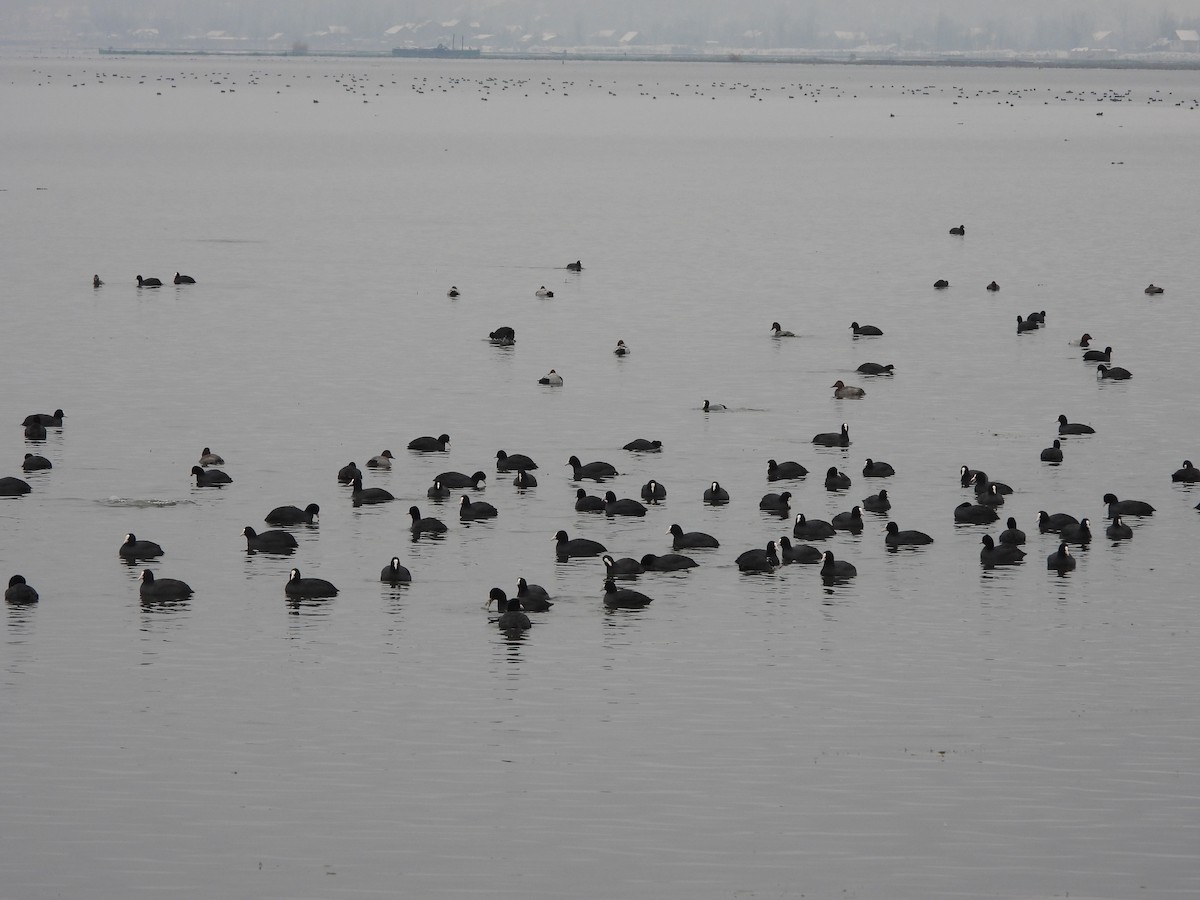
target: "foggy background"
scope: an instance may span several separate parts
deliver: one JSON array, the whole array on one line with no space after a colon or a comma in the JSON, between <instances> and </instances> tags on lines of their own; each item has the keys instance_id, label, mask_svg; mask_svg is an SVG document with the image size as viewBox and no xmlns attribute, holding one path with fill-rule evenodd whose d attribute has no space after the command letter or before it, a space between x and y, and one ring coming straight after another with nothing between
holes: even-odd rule
<instances>
[{"instance_id":1,"label":"foggy background","mask_svg":"<svg viewBox=\"0 0 1200 900\"><path fill-rule=\"evenodd\" d=\"M0 41L12 45L75 44L94 47L232 49L386 50L396 46L427 47L460 43L493 51L539 51L574 48L687 51L822 49L944 52L1059 51L1086 48L1109 53L1200 52L1200 0L1175 0L1169 3L1066 0L1035 0L930 2L921 0L613 0L601 3L584 0L307 0L94 0L87 2L0 0Z\"/></svg>"}]
</instances>

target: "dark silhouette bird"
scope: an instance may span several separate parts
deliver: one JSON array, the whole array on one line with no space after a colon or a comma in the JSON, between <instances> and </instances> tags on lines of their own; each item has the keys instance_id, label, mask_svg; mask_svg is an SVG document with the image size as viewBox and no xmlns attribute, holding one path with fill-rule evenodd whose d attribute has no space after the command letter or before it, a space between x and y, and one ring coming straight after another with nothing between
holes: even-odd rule
<instances>
[{"instance_id":1,"label":"dark silhouette bird","mask_svg":"<svg viewBox=\"0 0 1200 900\"><path fill-rule=\"evenodd\" d=\"M895 470L889 463L882 461L876 461L867 457L863 470L864 477L890 477L895 475Z\"/></svg>"},{"instance_id":2,"label":"dark silhouette bird","mask_svg":"<svg viewBox=\"0 0 1200 900\"><path fill-rule=\"evenodd\" d=\"M411 518L410 529L413 535L426 534L440 534L446 532L447 527L441 520L434 517L422 517L417 506L411 506L408 511Z\"/></svg>"},{"instance_id":3,"label":"dark silhouette bird","mask_svg":"<svg viewBox=\"0 0 1200 900\"><path fill-rule=\"evenodd\" d=\"M615 559L610 555L602 555L602 561L605 566L607 578L620 577L629 577L643 574L645 570L640 561L629 557Z\"/></svg>"},{"instance_id":4,"label":"dark silhouette bird","mask_svg":"<svg viewBox=\"0 0 1200 900\"><path fill-rule=\"evenodd\" d=\"M769 459L767 463L767 480L771 482L782 480L792 480L808 476L808 470L800 463L793 461L786 461L778 463L773 459Z\"/></svg>"},{"instance_id":5,"label":"dark silhouette bird","mask_svg":"<svg viewBox=\"0 0 1200 900\"><path fill-rule=\"evenodd\" d=\"M667 572L684 570L698 566L697 562L690 557L675 552L661 555L649 554L643 555L640 561L643 567L647 571Z\"/></svg>"},{"instance_id":6,"label":"dark silhouette bird","mask_svg":"<svg viewBox=\"0 0 1200 900\"><path fill-rule=\"evenodd\" d=\"M1152 283L1150 283L1143 293L1149 295L1162 294L1164 291L1164 289Z\"/></svg>"},{"instance_id":7,"label":"dark silhouette bird","mask_svg":"<svg viewBox=\"0 0 1200 900\"><path fill-rule=\"evenodd\" d=\"M547 612L554 605L547 590L543 586L536 584L529 584L524 577L519 577L517 583L517 589L516 600L520 603L523 610L530 612Z\"/></svg>"},{"instance_id":8,"label":"dark silhouette bird","mask_svg":"<svg viewBox=\"0 0 1200 900\"><path fill-rule=\"evenodd\" d=\"M847 424L843 423L839 432L833 433L819 433L813 437L812 442L814 444L825 446L839 446L844 447L850 444Z\"/></svg>"},{"instance_id":9,"label":"dark silhouette bird","mask_svg":"<svg viewBox=\"0 0 1200 900\"><path fill-rule=\"evenodd\" d=\"M1013 493L1013 488L1005 483L992 481L984 471L975 471L971 479L976 494L980 496L985 496L991 494L1008 495Z\"/></svg>"},{"instance_id":10,"label":"dark silhouette bird","mask_svg":"<svg viewBox=\"0 0 1200 900\"><path fill-rule=\"evenodd\" d=\"M136 275L137 287L141 288L145 287L152 288L162 286L162 281L156 277L143 278L141 275Z\"/></svg>"},{"instance_id":11,"label":"dark silhouette bird","mask_svg":"<svg viewBox=\"0 0 1200 900\"><path fill-rule=\"evenodd\" d=\"M719 541L710 534L696 531L690 532L684 532L678 524L672 524L667 533L672 534L672 545L674 550L710 548L719 548Z\"/></svg>"},{"instance_id":12,"label":"dark silhouette bird","mask_svg":"<svg viewBox=\"0 0 1200 900\"><path fill-rule=\"evenodd\" d=\"M605 493L605 515L614 516L620 515L625 516L644 517L648 509L639 501L629 498L618 499L612 490Z\"/></svg>"},{"instance_id":13,"label":"dark silhouette bird","mask_svg":"<svg viewBox=\"0 0 1200 900\"><path fill-rule=\"evenodd\" d=\"M31 487L28 482L13 476L0 477L0 496L20 496L30 493Z\"/></svg>"},{"instance_id":14,"label":"dark silhouette bird","mask_svg":"<svg viewBox=\"0 0 1200 900\"><path fill-rule=\"evenodd\" d=\"M642 486L640 495L643 500L649 503L654 504L666 499L666 488L659 482L653 479Z\"/></svg>"},{"instance_id":15,"label":"dark silhouette bird","mask_svg":"<svg viewBox=\"0 0 1200 900\"><path fill-rule=\"evenodd\" d=\"M55 410L53 414L40 413L30 414L23 420L22 425L26 427L34 423L38 423L47 428L62 428L65 415L61 408Z\"/></svg>"},{"instance_id":16,"label":"dark silhouette bird","mask_svg":"<svg viewBox=\"0 0 1200 900\"><path fill-rule=\"evenodd\" d=\"M607 578L604 585L605 590L603 601L606 608L613 609L641 609L653 602L652 598L638 591L626 588L618 588L613 579Z\"/></svg>"},{"instance_id":17,"label":"dark silhouette bird","mask_svg":"<svg viewBox=\"0 0 1200 900\"><path fill-rule=\"evenodd\" d=\"M935 281L933 287L940 290L948 288L949 284L948 280L944 279L939 279Z\"/></svg>"},{"instance_id":18,"label":"dark silhouette bird","mask_svg":"<svg viewBox=\"0 0 1200 900\"><path fill-rule=\"evenodd\" d=\"M952 227L949 231L949 234L959 236L965 235L965 226L961 225L956 227Z\"/></svg>"},{"instance_id":19,"label":"dark silhouette bird","mask_svg":"<svg viewBox=\"0 0 1200 900\"><path fill-rule=\"evenodd\" d=\"M563 559L596 556L605 552L606 548L598 542L583 538L569 539L566 530L559 530L554 537L556 544L556 554L559 559Z\"/></svg>"},{"instance_id":20,"label":"dark silhouette bird","mask_svg":"<svg viewBox=\"0 0 1200 900\"><path fill-rule=\"evenodd\" d=\"M840 472L836 467L830 467L827 471L825 481L825 489L833 491L849 489L852 483L850 477L844 473Z\"/></svg>"},{"instance_id":21,"label":"dark silhouette bird","mask_svg":"<svg viewBox=\"0 0 1200 900\"><path fill-rule=\"evenodd\" d=\"M852 329L854 336L883 336L883 331L875 325L861 325L857 322L853 322L850 327Z\"/></svg>"},{"instance_id":22,"label":"dark silhouette bird","mask_svg":"<svg viewBox=\"0 0 1200 900\"><path fill-rule=\"evenodd\" d=\"M1051 447L1045 448L1040 452L1040 460L1046 462L1056 464L1063 462L1063 452L1061 448L1061 442L1055 438Z\"/></svg>"},{"instance_id":23,"label":"dark silhouette bird","mask_svg":"<svg viewBox=\"0 0 1200 900\"><path fill-rule=\"evenodd\" d=\"M642 438L637 438L624 445L622 449L633 452L642 452L649 453L660 452L662 448L662 442L659 440L649 440Z\"/></svg>"},{"instance_id":24,"label":"dark silhouette bird","mask_svg":"<svg viewBox=\"0 0 1200 900\"><path fill-rule=\"evenodd\" d=\"M850 510L838 513L831 519L831 523L836 531L845 531L854 534L858 534L862 532L863 526L860 507L856 506Z\"/></svg>"},{"instance_id":25,"label":"dark silhouette bird","mask_svg":"<svg viewBox=\"0 0 1200 900\"><path fill-rule=\"evenodd\" d=\"M771 326L771 330L773 334L773 337L779 338L788 337L796 337L793 331L781 329L782 328L779 322L773 322Z\"/></svg>"},{"instance_id":26,"label":"dark silhouette bird","mask_svg":"<svg viewBox=\"0 0 1200 900\"><path fill-rule=\"evenodd\" d=\"M28 604L38 602L39 598L38 592L26 582L25 578L18 573L10 577L5 594L5 601L12 604Z\"/></svg>"},{"instance_id":27,"label":"dark silhouette bird","mask_svg":"<svg viewBox=\"0 0 1200 900\"><path fill-rule=\"evenodd\" d=\"M1153 515L1155 508L1147 502L1139 500L1118 500L1115 494L1107 493L1103 496L1103 501L1108 507L1108 514L1110 518L1115 515L1130 516L1149 516Z\"/></svg>"},{"instance_id":28,"label":"dark silhouette bird","mask_svg":"<svg viewBox=\"0 0 1200 900\"><path fill-rule=\"evenodd\" d=\"M1103 351L1094 349L1085 350L1082 357L1084 361L1091 361L1107 363L1111 361L1111 357L1113 350L1112 346L1107 346Z\"/></svg>"},{"instance_id":29,"label":"dark silhouette bird","mask_svg":"<svg viewBox=\"0 0 1200 900\"><path fill-rule=\"evenodd\" d=\"M767 493L760 499L759 506L760 510L767 511L782 517L790 517L790 503L791 493L787 491L779 493Z\"/></svg>"},{"instance_id":30,"label":"dark silhouette bird","mask_svg":"<svg viewBox=\"0 0 1200 900\"><path fill-rule=\"evenodd\" d=\"M303 510L293 505L283 506L272 509L263 520L269 524L274 525L287 525L314 524L319 517L320 509L318 504L310 503Z\"/></svg>"},{"instance_id":31,"label":"dark silhouette bird","mask_svg":"<svg viewBox=\"0 0 1200 900\"><path fill-rule=\"evenodd\" d=\"M195 284L196 280L194 277L180 274L179 272L176 272L174 278L174 285L191 284Z\"/></svg>"},{"instance_id":32,"label":"dark silhouette bird","mask_svg":"<svg viewBox=\"0 0 1200 900\"><path fill-rule=\"evenodd\" d=\"M361 479L362 473L355 463L352 461L339 470L337 477L338 483L349 484L357 477Z\"/></svg>"},{"instance_id":33,"label":"dark silhouette bird","mask_svg":"<svg viewBox=\"0 0 1200 900\"><path fill-rule=\"evenodd\" d=\"M996 507L1004 505L1004 496L999 490L998 485L991 484L985 494L977 495L977 501L978 505Z\"/></svg>"},{"instance_id":34,"label":"dark silhouette bird","mask_svg":"<svg viewBox=\"0 0 1200 900\"><path fill-rule=\"evenodd\" d=\"M584 488L578 488L576 495L575 510L578 512L604 512L605 508L605 499L597 496L588 495Z\"/></svg>"},{"instance_id":35,"label":"dark silhouette bird","mask_svg":"<svg viewBox=\"0 0 1200 900\"><path fill-rule=\"evenodd\" d=\"M1061 573L1071 571L1076 568L1076 559L1071 554L1067 543L1061 542L1056 551L1050 554L1047 558L1047 569Z\"/></svg>"},{"instance_id":36,"label":"dark silhouette bird","mask_svg":"<svg viewBox=\"0 0 1200 900\"><path fill-rule=\"evenodd\" d=\"M1060 540L1068 543L1084 545L1090 543L1092 536L1089 518L1084 518L1076 524L1066 524L1059 530Z\"/></svg>"},{"instance_id":37,"label":"dark silhouette bird","mask_svg":"<svg viewBox=\"0 0 1200 900\"><path fill-rule=\"evenodd\" d=\"M1111 522L1106 529L1106 537L1112 540L1120 540L1131 539L1133 535L1132 529L1129 525L1125 524L1120 515L1112 516Z\"/></svg>"},{"instance_id":38,"label":"dark silhouette bird","mask_svg":"<svg viewBox=\"0 0 1200 900\"><path fill-rule=\"evenodd\" d=\"M992 568L997 566L1018 564L1027 554L1016 545L1006 544L996 545L990 535L984 534L981 539L983 546L980 552L980 562L986 568Z\"/></svg>"},{"instance_id":39,"label":"dark silhouette bird","mask_svg":"<svg viewBox=\"0 0 1200 900\"><path fill-rule=\"evenodd\" d=\"M444 433L437 437L427 436L422 436L414 439L408 443L407 448L412 451L423 452L443 452L447 450L447 446L450 441L449 435Z\"/></svg>"},{"instance_id":40,"label":"dark silhouette bird","mask_svg":"<svg viewBox=\"0 0 1200 900\"><path fill-rule=\"evenodd\" d=\"M269 530L260 534L250 526L245 526L241 534L246 538L248 551L256 551L281 554L289 554L297 548L298 544L294 536L288 532L277 530Z\"/></svg>"},{"instance_id":41,"label":"dark silhouette bird","mask_svg":"<svg viewBox=\"0 0 1200 900\"><path fill-rule=\"evenodd\" d=\"M987 524L998 519L999 515L992 507L972 504L968 502L963 502L954 509L954 519L956 523L965 524Z\"/></svg>"},{"instance_id":42,"label":"dark silhouette bird","mask_svg":"<svg viewBox=\"0 0 1200 900\"><path fill-rule=\"evenodd\" d=\"M782 565L795 564L814 564L821 561L823 555L821 549L809 544L801 544L793 545L787 536L780 536L778 543L778 555Z\"/></svg>"},{"instance_id":43,"label":"dark silhouette bird","mask_svg":"<svg viewBox=\"0 0 1200 900\"><path fill-rule=\"evenodd\" d=\"M355 505L366 505L377 504L391 501L395 499L393 495L385 489L377 487L363 488L361 477L357 476L353 479L351 496Z\"/></svg>"},{"instance_id":44,"label":"dark silhouette bird","mask_svg":"<svg viewBox=\"0 0 1200 900\"><path fill-rule=\"evenodd\" d=\"M460 293L456 286L452 285L447 292L447 297L454 298L460 296Z\"/></svg>"},{"instance_id":45,"label":"dark silhouette bird","mask_svg":"<svg viewBox=\"0 0 1200 900\"><path fill-rule=\"evenodd\" d=\"M380 581L384 583L395 584L411 582L411 573L409 569L401 564L398 557L393 557L387 566L383 567L380 574Z\"/></svg>"},{"instance_id":46,"label":"dark silhouette bird","mask_svg":"<svg viewBox=\"0 0 1200 900\"><path fill-rule=\"evenodd\" d=\"M933 543L933 538L927 534L918 530L900 530L894 521L889 521L886 526L885 545L889 547L895 547L907 545L923 545Z\"/></svg>"},{"instance_id":47,"label":"dark silhouette bird","mask_svg":"<svg viewBox=\"0 0 1200 900\"><path fill-rule=\"evenodd\" d=\"M1058 418L1058 433L1061 435L1082 435L1095 433L1095 429L1089 425L1069 422L1065 414L1060 414Z\"/></svg>"},{"instance_id":48,"label":"dark silhouette bird","mask_svg":"<svg viewBox=\"0 0 1200 900\"><path fill-rule=\"evenodd\" d=\"M1078 521L1075 517L1065 513L1056 513L1052 515L1043 510L1038 512L1038 523L1040 533L1059 533L1065 527L1079 525Z\"/></svg>"},{"instance_id":49,"label":"dark silhouette bird","mask_svg":"<svg viewBox=\"0 0 1200 900\"><path fill-rule=\"evenodd\" d=\"M137 539L133 533L128 533L118 550L119 557L127 561L134 561L144 559L151 559L163 555L163 548L156 542Z\"/></svg>"},{"instance_id":50,"label":"dark silhouette bird","mask_svg":"<svg viewBox=\"0 0 1200 900\"><path fill-rule=\"evenodd\" d=\"M495 601L499 616L496 623L499 629L506 632L521 632L532 628L532 622L523 610L519 601L515 599L510 600L501 588L493 588L489 593L488 607Z\"/></svg>"},{"instance_id":51,"label":"dark silhouette bird","mask_svg":"<svg viewBox=\"0 0 1200 900\"><path fill-rule=\"evenodd\" d=\"M1197 469L1190 460L1184 460L1181 468L1172 473L1171 480L1177 483L1195 483L1200 480L1200 469Z\"/></svg>"},{"instance_id":52,"label":"dark silhouette bird","mask_svg":"<svg viewBox=\"0 0 1200 900\"><path fill-rule=\"evenodd\" d=\"M197 487L219 486L231 483L233 479L222 470L216 469L210 469L206 470L197 465L192 467L191 473L195 478Z\"/></svg>"},{"instance_id":53,"label":"dark silhouette bird","mask_svg":"<svg viewBox=\"0 0 1200 900\"><path fill-rule=\"evenodd\" d=\"M532 471L538 468L538 464L525 454L514 454L510 456L503 450L498 450L496 454L496 468L498 472L514 472L520 470Z\"/></svg>"},{"instance_id":54,"label":"dark silhouette bird","mask_svg":"<svg viewBox=\"0 0 1200 900\"><path fill-rule=\"evenodd\" d=\"M864 362L858 366L856 371L861 374L877 376L880 375L892 375L894 371L894 364L888 364L884 365L872 362Z\"/></svg>"},{"instance_id":55,"label":"dark silhouette bird","mask_svg":"<svg viewBox=\"0 0 1200 900\"><path fill-rule=\"evenodd\" d=\"M515 343L515 330L508 326L502 326L489 333L489 338L491 342L502 346L509 346Z\"/></svg>"},{"instance_id":56,"label":"dark silhouette bird","mask_svg":"<svg viewBox=\"0 0 1200 900\"><path fill-rule=\"evenodd\" d=\"M1019 529L1015 518L1010 516L1007 520L1006 529L999 535L998 542L1004 544L1023 545L1026 541L1026 537L1025 532Z\"/></svg>"},{"instance_id":57,"label":"dark silhouette bird","mask_svg":"<svg viewBox=\"0 0 1200 900\"><path fill-rule=\"evenodd\" d=\"M986 286L986 290L992 292L996 292L1000 290L999 285L993 280Z\"/></svg>"},{"instance_id":58,"label":"dark silhouette bird","mask_svg":"<svg viewBox=\"0 0 1200 900\"><path fill-rule=\"evenodd\" d=\"M977 475L985 474L981 470L971 469L964 465L960 466L960 480L961 486L965 488L972 485Z\"/></svg>"},{"instance_id":59,"label":"dark silhouette bird","mask_svg":"<svg viewBox=\"0 0 1200 900\"><path fill-rule=\"evenodd\" d=\"M205 446L202 450L199 460L199 465L206 467L217 465L224 465L225 461L220 455L213 452L210 447Z\"/></svg>"},{"instance_id":60,"label":"dark silhouette bird","mask_svg":"<svg viewBox=\"0 0 1200 900\"><path fill-rule=\"evenodd\" d=\"M568 263L566 266L566 269L572 271L582 271L583 268L580 261L578 260L572 263Z\"/></svg>"},{"instance_id":61,"label":"dark silhouette bird","mask_svg":"<svg viewBox=\"0 0 1200 900\"><path fill-rule=\"evenodd\" d=\"M26 453L22 463L22 469L27 472L34 471L39 471L52 469L52 463L46 457L30 453Z\"/></svg>"},{"instance_id":62,"label":"dark silhouette bird","mask_svg":"<svg viewBox=\"0 0 1200 900\"><path fill-rule=\"evenodd\" d=\"M34 421L24 426L24 438L28 441L45 441L47 437L47 428L39 421Z\"/></svg>"},{"instance_id":63,"label":"dark silhouette bird","mask_svg":"<svg viewBox=\"0 0 1200 900\"><path fill-rule=\"evenodd\" d=\"M1128 370L1122 367L1117 366L1109 367L1102 363L1097 366L1097 371L1099 379L1118 380L1128 380L1132 377L1132 373Z\"/></svg>"},{"instance_id":64,"label":"dark silhouette bird","mask_svg":"<svg viewBox=\"0 0 1200 900\"><path fill-rule=\"evenodd\" d=\"M721 487L718 482L713 481L708 489L706 489L703 495L703 502L712 505L720 505L727 504L730 498L728 491Z\"/></svg>"},{"instance_id":65,"label":"dark silhouette bird","mask_svg":"<svg viewBox=\"0 0 1200 900\"><path fill-rule=\"evenodd\" d=\"M798 513L795 518L792 537L802 540L819 540L831 537L837 532L829 521L818 519L807 520L804 513Z\"/></svg>"},{"instance_id":66,"label":"dark silhouette bird","mask_svg":"<svg viewBox=\"0 0 1200 900\"><path fill-rule=\"evenodd\" d=\"M435 478L435 482L449 489L471 488L480 489L487 477L484 472L478 471L469 476L456 471L442 472Z\"/></svg>"},{"instance_id":67,"label":"dark silhouette bird","mask_svg":"<svg viewBox=\"0 0 1200 900\"><path fill-rule=\"evenodd\" d=\"M572 468L573 473L572 480L577 481L587 479L600 482L607 478L614 477L620 473L609 463L601 461L594 461L582 466L578 456L572 455L566 464Z\"/></svg>"},{"instance_id":68,"label":"dark silhouette bird","mask_svg":"<svg viewBox=\"0 0 1200 900\"><path fill-rule=\"evenodd\" d=\"M285 585L285 595L290 598L297 599L333 597L337 595L339 591L331 582L318 578L303 578L298 568L292 568L289 573L289 578Z\"/></svg>"},{"instance_id":69,"label":"dark silhouette bird","mask_svg":"<svg viewBox=\"0 0 1200 900\"><path fill-rule=\"evenodd\" d=\"M864 498L862 502L862 506L864 510L877 513L886 512L891 509L891 503L886 489L882 489L876 494Z\"/></svg>"},{"instance_id":70,"label":"dark silhouette bird","mask_svg":"<svg viewBox=\"0 0 1200 900\"><path fill-rule=\"evenodd\" d=\"M523 470L518 470L514 478L513 483L518 489L522 489L536 487L538 483L536 478L533 474Z\"/></svg>"},{"instance_id":71,"label":"dark silhouette bird","mask_svg":"<svg viewBox=\"0 0 1200 900\"><path fill-rule=\"evenodd\" d=\"M450 489L446 487L439 481L435 481L427 490L427 498L433 500L438 501L446 499L451 495Z\"/></svg>"},{"instance_id":72,"label":"dark silhouette bird","mask_svg":"<svg viewBox=\"0 0 1200 900\"><path fill-rule=\"evenodd\" d=\"M740 571L751 573L771 573L780 565L775 542L770 540L765 548L758 548L745 551L736 558L736 563Z\"/></svg>"},{"instance_id":73,"label":"dark silhouette bird","mask_svg":"<svg viewBox=\"0 0 1200 900\"><path fill-rule=\"evenodd\" d=\"M469 496L463 495L461 499L459 515L461 520L476 520L496 517L498 513L496 507L486 501L478 501L472 502Z\"/></svg>"},{"instance_id":74,"label":"dark silhouette bird","mask_svg":"<svg viewBox=\"0 0 1200 900\"><path fill-rule=\"evenodd\" d=\"M194 593L191 587L183 581L172 578L156 579L152 571L147 569L142 572L139 593L142 601L155 601L186 600Z\"/></svg>"},{"instance_id":75,"label":"dark silhouette bird","mask_svg":"<svg viewBox=\"0 0 1200 900\"><path fill-rule=\"evenodd\" d=\"M822 553L822 564L820 572L823 579L841 579L857 576L857 570L853 564L847 561L836 559L832 551L827 550Z\"/></svg>"}]
</instances>

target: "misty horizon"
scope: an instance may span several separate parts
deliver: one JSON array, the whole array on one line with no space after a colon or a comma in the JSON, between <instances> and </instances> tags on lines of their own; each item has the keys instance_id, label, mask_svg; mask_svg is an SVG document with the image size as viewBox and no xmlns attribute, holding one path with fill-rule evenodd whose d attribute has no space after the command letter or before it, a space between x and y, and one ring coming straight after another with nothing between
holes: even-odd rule
<instances>
[{"instance_id":1,"label":"misty horizon","mask_svg":"<svg viewBox=\"0 0 1200 900\"><path fill-rule=\"evenodd\" d=\"M1154 6L1114 2L1094 4L1017 2L1008 4L963 1L950 12L939 4L887 2L802 2L798 0L750 0L742 3L664 1L589 3L578 0L498 0L494 2L418 2L414 0L324 0L310 3L250 2L234 6L220 0L98 0L89 4L17 0L0 11L0 32L8 43L203 49L243 47L247 49L384 50L395 47L469 46L498 51L533 51L572 48L629 49L656 47L690 51L821 49L937 52L1058 51L1085 48L1114 52L1199 52L1200 2Z\"/></svg>"}]
</instances>

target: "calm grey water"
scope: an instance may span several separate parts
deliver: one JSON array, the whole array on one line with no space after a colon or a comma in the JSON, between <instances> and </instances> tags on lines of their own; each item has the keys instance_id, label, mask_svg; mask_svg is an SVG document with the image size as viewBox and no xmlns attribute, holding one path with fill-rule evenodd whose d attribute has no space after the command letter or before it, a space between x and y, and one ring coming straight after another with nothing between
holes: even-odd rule
<instances>
[{"instance_id":1,"label":"calm grey water","mask_svg":"<svg viewBox=\"0 0 1200 900\"><path fill-rule=\"evenodd\" d=\"M1195 241L1200 90L1189 73L700 66L20 57L0 60L0 200L4 233L3 472L18 476L24 452L44 452L55 469L30 476L31 495L0 501L0 572L25 574L42 602L4 610L0 710L0 895L17 898L84 897L1190 897L1200 893L1200 727L1194 553L1200 492L1170 484L1170 472L1196 455ZM741 576L733 558L792 529L756 509L763 492L790 488L794 512L827 519L886 486L897 523L935 536L928 548L886 553L880 516L823 544L858 567L856 580L825 586L811 565ZM599 539L617 556L668 552L672 522L722 540L687 574L640 576L648 609L605 613L599 561L554 562L554 532ZM1065 577L1045 570L1054 540L1036 533L1037 510L1088 516L1102 535L1105 491L1157 506L1124 544L1095 540ZM650 477L666 484L669 498L640 521L574 513L569 455L612 461L623 474L588 491L634 497ZM190 603L146 606L115 550L130 530L167 548L149 568L195 587ZM280 504L322 506L294 556L247 555L240 531ZM545 584L557 602L522 638L505 637L482 607L490 587ZM993 527L953 525L963 463L1016 487ZM497 520L461 525L456 503L425 500L433 476L484 469ZM334 473L390 448L397 465L366 477L398 501L356 509ZM1023 567L981 570L977 551L1011 514L1030 535ZM291 566L340 586L336 600L289 606L282 589ZM1102 383L1069 342L1087 330L1134 379ZM533 455L541 485L522 494L493 469L497 449ZM206 444L225 457L233 485L198 490L187 474ZM1061 412L1098 433L1065 440L1062 466L1039 463ZM68 420L41 445L22 440L22 417L62 406ZM410 541L406 511L414 503L450 524L443 539ZM769 457L804 462L807 480L767 485ZM450 433L451 451L422 457L403 450L413 436ZM414 572L410 587L381 586L377 573L394 554ZM138 291L134 275L170 277L179 269L199 284ZM848 450L816 449L809 439L848 423ZM636 457L620 448L635 436L663 440L661 455ZM854 478L849 492L827 493L821 473L836 465ZM1018 337L1015 316L1046 309L1046 328ZM866 456L893 463L895 478L862 479ZM514 348L493 348L485 336L501 324L517 329ZM863 400L832 400L835 379L867 388ZM728 507L701 504L710 480L730 489ZM857 375L866 360L896 365L891 380ZM884 337L852 339L852 320L882 326ZM561 389L536 384L551 367L565 376ZM800 336L773 340L773 319Z\"/></svg>"}]
</instances>

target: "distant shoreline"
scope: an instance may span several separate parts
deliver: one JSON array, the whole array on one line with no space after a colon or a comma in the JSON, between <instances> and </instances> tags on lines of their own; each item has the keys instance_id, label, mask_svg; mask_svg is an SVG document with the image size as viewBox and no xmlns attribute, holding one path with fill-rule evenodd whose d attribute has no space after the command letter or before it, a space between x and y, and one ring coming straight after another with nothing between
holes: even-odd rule
<instances>
[{"instance_id":1,"label":"distant shoreline","mask_svg":"<svg viewBox=\"0 0 1200 900\"><path fill-rule=\"evenodd\" d=\"M837 51L796 54L740 53L611 53L583 50L569 50L549 52L515 52L481 51L467 55L411 50L396 55L390 50L368 51L312 51L304 52L260 50L142 49L100 47L98 53L107 56L140 56L281 58L454 59L545 61L559 63L568 61L609 62L764 63L778 64L974 68L1028 68L1142 70L1200 70L1200 53L1195 59L1181 58L1177 55L1161 59L1143 57L1063 56L1016 55L1012 56L966 56L954 54L914 55L869 55Z\"/></svg>"}]
</instances>

